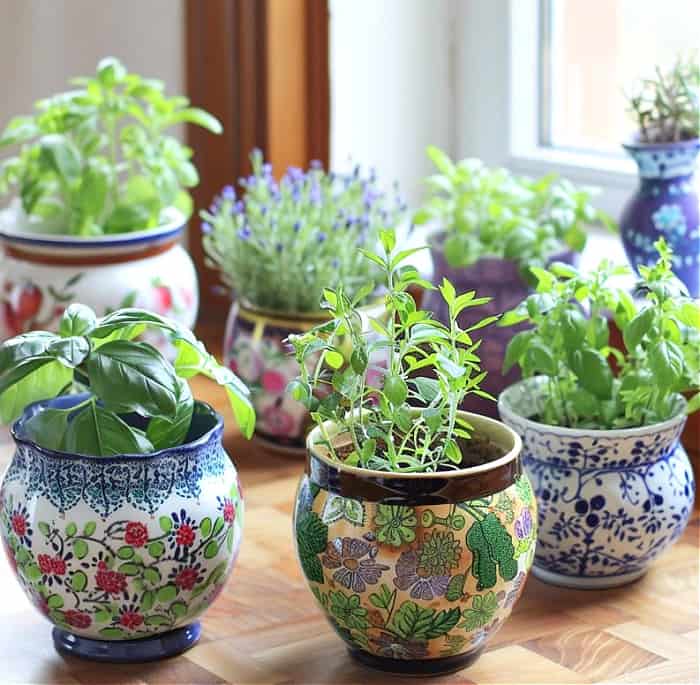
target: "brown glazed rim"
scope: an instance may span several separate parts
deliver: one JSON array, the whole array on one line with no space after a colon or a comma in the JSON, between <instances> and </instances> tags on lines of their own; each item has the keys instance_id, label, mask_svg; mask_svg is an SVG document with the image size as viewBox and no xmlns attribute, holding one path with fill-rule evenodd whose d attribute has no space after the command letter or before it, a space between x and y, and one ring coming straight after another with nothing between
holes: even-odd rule
<instances>
[{"instance_id":1,"label":"brown glazed rim","mask_svg":"<svg viewBox=\"0 0 700 685\"><path fill-rule=\"evenodd\" d=\"M501 491L512 485L521 472L519 456L523 445L518 434L500 421L477 414L462 411L458 414L471 423L476 434L487 437L507 451L502 457L485 464L452 471L428 473L393 473L350 466L333 461L329 456L321 453L315 445L321 429L317 425L307 436L307 451L306 472L312 481L336 494L348 497L372 501L392 500L405 504L438 504L454 503L487 496ZM325 426L333 438L333 422L326 422Z\"/></svg>"}]
</instances>

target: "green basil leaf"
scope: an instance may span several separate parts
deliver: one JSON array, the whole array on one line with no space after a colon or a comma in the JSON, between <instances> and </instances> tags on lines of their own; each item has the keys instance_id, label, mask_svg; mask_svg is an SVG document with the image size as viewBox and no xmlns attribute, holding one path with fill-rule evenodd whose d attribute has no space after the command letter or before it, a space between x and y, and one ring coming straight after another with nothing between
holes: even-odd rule
<instances>
[{"instance_id":1,"label":"green basil leaf","mask_svg":"<svg viewBox=\"0 0 700 685\"><path fill-rule=\"evenodd\" d=\"M143 439L135 435L134 430L114 413L103 408L93 402L80 411L69 421L65 435L65 449L74 453L95 456L110 456L124 454L144 453L152 451L152 447L145 445Z\"/></svg>"},{"instance_id":2,"label":"green basil leaf","mask_svg":"<svg viewBox=\"0 0 700 685\"><path fill-rule=\"evenodd\" d=\"M70 336L72 337L62 338L52 343L47 349L47 353L71 368L79 366L87 357L90 352L90 345L88 339L82 336Z\"/></svg>"},{"instance_id":3,"label":"green basil leaf","mask_svg":"<svg viewBox=\"0 0 700 685\"><path fill-rule=\"evenodd\" d=\"M173 368L157 349L146 343L117 340L102 345L89 356L86 365L93 392L104 402L106 408L118 413L137 412L145 416L160 415L167 417L174 416L177 408L176 401L178 390L178 382Z\"/></svg>"},{"instance_id":4,"label":"green basil leaf","mask_svg":"<svg viewBox=\"0 0 700 685\"><path fill-rule=\"evenodd\" d=\"M79 179L81 171L81 161L79 151L69 138L60 134L51 134L43 137L40 141L40 157L43 163L67 183L73 183Z\"/></svg>"},{"instance_id":5,"label":"green basil leaf","mask_svg":"<svg viewBox=\"0 0 700 685\"><path fill-rule=\"evenodd\" d=\"M648 356L649 366L655 377L654 381L658 386L666 388L672 388L682 379L685 365L683 353L679 346L669 340L664 340L651 348Z\"/></svg>"},{"instance_id":6,"label":"green basil leaf","mask_svg":"<svg viewBox=\"0 0 700 685\"><path fill-rule=\"evenodd\" d=\"M72 303L64 312L60 321L59 328L60 335L65 338L73 336L81 336L88 335L94 328L96 324L96 316L94 311L83 304Z\"/></svg>"},{"instance_id":7,"label":"green basil leaf","mask_svg":"<svg viewBox=\"0 0 700 685\"><path fill-rule=\"evenodd\" d=\"M580 385L585 389L600 399L608 399L611 397L613 384L613 375L607 360L598 351L590 349L581 349L580 366L580 371L576 371L578 376Z\"/></svg>"},{"instance_id":8,"label":"green basil leaf","mask_svg":"<svg viewBox=\"0 0 700 685\"><path fill-rule=\"evenodd\" d=\"M538 339L530 340L526 354L528 367L534 371L539 371L549 376L555 376L558 371L557 362L549 348Z\"/></svg>"},{"instance_id":9,"label":"green basil leaf","mask_svg":"<svg viewBox=\"0 0 700 685\"><path fill-rule=\"evenodd\" d=\"M56 450L64 450L64 442L70 410L62 410L50 408L44 408L25 422L25 429L28 437L43 447Z\"/></svg>"},{"instance_id":10,"label":"green basil leaf","mask_svg":"<svg viewBox=\"0 0 700 685\"><path fill-rule=\"evenodd\" d=\"M629 352L633 352L640 343L645 335L649 332L654 320L654 308L650 306L644 309L631 319L623 331L623 338L625 346Z\"/></svg>"},{"instance_id":11,"label":"green basil leaf","mask_svg":"<svg viewBox=\"0 0 700 685\"><path fill-rule=\"evenodd\" d=\"M517 363L518 365L535 333L533 330L526 330L518 333L510 340L507 346L504 358L502 373L505 374Z\"/></svg>"},{"instance_id":12,"label":"green basil leaf","mask_svg":"<svg viewBox=\"0 0 700 685\"><path fill-rule=\"evenodd\" d=\"M147 425L146 435L155 450L158 450L182 444L191 424L194 402L189 385L185 379L177 378L177 395L176 399L177 407L175 415L171 420L160 417L152 417Z\"/></svg>"}]
</instances>

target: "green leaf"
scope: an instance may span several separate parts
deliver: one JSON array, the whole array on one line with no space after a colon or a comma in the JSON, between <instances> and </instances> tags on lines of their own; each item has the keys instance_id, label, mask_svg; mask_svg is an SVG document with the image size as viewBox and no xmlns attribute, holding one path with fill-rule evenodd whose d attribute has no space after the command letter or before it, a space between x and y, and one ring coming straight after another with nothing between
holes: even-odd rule
<instances>
[{"instance_id":1,"label":"green leaf","mask_svg":"<svg viewBox=\"0 0 700 685\"><path fill-rule=\"evenodd\" d=\"M210 540L207 544L204 549L204 556L207 560L213 558L218 554L219 548L218 542L215 540Z\"/></svg>"},{"instance_id":2,"label":"green leaf","mask_svg":"<svg viewBox=\"0 0 700 685\"><path fill-rule=\"evenodd\" d=\"M189 385L184 378L176 378L176 413L172 420L157 416L151 417L146 430L146 435L155 451L182 444L190 428L194 406L194 400Z\"/></svg>"},{"instance_id":3,"label":"green leaf","mask_svg":"<svg viewBox=\"0 0 700 685\"><path fill-rule=\"evenodd\" d=\"M158 569L155 566L144 568L143 575L143 579L151 585L156 585L161 582L162 577Z\"/></svg>"},{"instance_id":4,"label":"green leaf","mask_svg":"<svg viewBox=\"0 0 700 685\"><path fill-rule=\"evenodd\" d=\"M169 609L172 614L177 618L181 618L186 615L187 611L187 606L184 602L178 601L180 602L174 602L170 605Z\"/></svg>"},{"instance_id":5,"label":"green leaf","mask_svg":"<svg viewBox=\"0 0 700 685\"><path fill-rule=\"evenodd\" d=\"M73 542L73 551L77 559L83 559L87 555L88 551L88 545L84 540L80 539L74 539Z\"/></svg>"},{"instance_id":6,"label":"green leaf","mask_svg":"<svg viewBox=\"0 0 700 685\"><path fill-rule=\"evenodd\" d=\"M529 330L519 332L510 340L507 346L504 358L502 373L505 374L517 363L518 365L528 347L529 343L535 334L533 330Z\"/></svg>"},{"instance_id":7,"label":"green leaf","mask_svg":"<svg viewBox=\"0 0 700 685\"><path fill-rule=\"evenodd\" d=\"M480 521L474 521L466 536L466 543L473 555L472 574L478 581L477 590L494 587L497 581L497 569L503 579L507 581L512 580L517 573L517 562L513 559L514 547L509 533L494 513L489 513Z\"/></svg>"},{"instance_id":8,"label":"green leaf","mask_svg":"<svg viewBox=\"0 0 700 685\"><path fill-rule=\"evenodd\" d=\"M47 601L47 605L52 609L60 609L64 604L64 600L59 594L53 594L48 597Z\"/></svg>"},{"instance_id":9,"label":"green leaf","mask_svg":"<svg viewBox=\"0 0 700 685\"><path fill-rule=\"evenodd\" d=\"M633 352L637 346L641 343L643 338L649 331L654 321L655 314L654 307L648 306L636 314L623 329L623 338L626 349L630 352Z\"/></svg>"},{"instance_id":10,"label":"green leaf","mask_svg":"<svg viewBox=\"0 0 700 685\"><path fill-rule=\"evenodd\" d=\"M317 555L325 551L328 538L328 528L314 511L307 511L297 520L296 531L297 547L302 568L308 580L323 584L323 570Z\"/></svg>"},{"instance_id":11,"label":"green leaf","mask_svg":"<svg viewBox=\"0 0 700 685\"><path fill-rule=\"evenodd\" d=\"M77 413L68 424L65 435L65 447L67 451L101 457L124 454L139 454L152 451L147 444L144 449L143 438L136 435L135 430L123 421L114 413L106 410L92 402Z\"/></svg>"},{"instance_id":12,"label":"green leaf","mask_svg":"<svg viewBox=\"0 0 700 685\"><path fill-rule=\"evenodd\" d=\"M96 322L96 316L93 310L86 306L78 303L73 303L67 307L62 316L59 325L59 332L62 337L67 338L74 336L83 336L88 335L95 326Z\"/></svg>"},{"instance_id":13,"label":"green leaf","mask_svg":"<svg viewBox=\"0 0 700 685\"><path fill-rule=\"evenodd\" d=\"M452 577L449 582L445 597L448 601L453 602L461 598L464 592L464 589L466 578L464 574L459 574Z\"/></svg>"},{"instance_id":14,"label":"green leaf","mask_svg":"<svg viewBox=\"0 0 700 685\"><path fill-rule=\"evenodd\" d=\"M100 83L107 88L113 88L116 84L121 82L126 77L127 73L126 69L120 61L112 56L101 59L97 66L97 76Z\"/></svg>"},{"instance_id":15,"label":"green leaf","mask_svg":"<svg viewBox=\"0 0 700 685\"><path fill-rule=\"evenodd\" d=\"M145 416L156 415L172 416L176 414L178 393L180 389L174 370L158 350L146 343L116 340L101 346L91 354L86 363L92 390L105 403L105 407L118 413L137 412Z\"/></svg>"},{"instance_id":16,"label":"green leaf","mask_svg":"<svg viewBox=\"0 0 700 685\"><path fill-rule=\"evenodd\" d=\"M48 537L50 534L50 529L51 531L49 524L41 520L38 524L39 531L41 532L44 537Z\"/></svg>"},{"instance_id":17,"label":"green leaf","mask_svg":"<svg viewBox=\"0 0 700 685\"><path fill-rule=\"evenodd\" d=\"M111 640L124 639L130 636L128 634L125 630L115 627L106 627L101 629L100 629L99 633L103 638Z\"/></svg>"},{"instance_id":18,"label":"green leaf","mask_svg":"<svg viewBox=\"0 0 700 685\"><path fill-rule=\"evenodd\" d=\"M93 521L88 521L85 525L83 529L83 536L88 537L92 536L96 529L96 523Z\"/></svg>"},{"instance_id":19,"label":"green leaf","mask_svg":"<svg viewBox=\"0 0 700 685\"><path fill-rule=\"evenodd\" d=\"M648 353L648 358L649 366L655 377L655 383L662 387L669 388L674 387L679 381L682 378L685 364L683 353L679 346L671 341L667 340L663 340L651 348Z\"/></svg>"},{"instance_id":20,"label":"green leaf","mask_svg":"<svg viewBox=\"0 0 700 685\"><path fill-rule=\"evenodd\" d=\"M343 355L338 351L334 349L330 349L325 351L324 356L324 360L330 367L334 369L338 369L342 367L345 361Z\"/></svg>"},{"instance_id":21,"label":"green leaf","mask_svg":"<svg viewBox=\"0 0 700 685\"><path fill-rule=\"evenodd\" d=\"M528 347L526 352L526 356L528 367L550 376L555 376L558 370L556 360L548 347L537 338L533 338L528 341Z\"/></svg>"},{"instance_id":22,"label":"green leaf","mask_svg":"<svg viewBox=\"0 0 700 685\"><path fill-rule=\"evenodd\" d=\"M128 576L134 576L139 575L140 571L140 567L136 564L127 562L120 564L118 568L118 572Z\"/></svg>"},{"instance_id":23,"label":"green leaf","mask_svg":"<svg viewBox=\"0 0 700 685\"><path fill-rule=\"evenodd\" d=\"M157 591L157 597L158 601L164 603L168 603L172 601L177 597L178 591L176 586L172 584L169 584L164 586Z\"/></svg>"},{"instance_id":24,"label":"green leaf","mask_svg":"<svg viewBox=\"0 0 700 685\"><path fill-rule=\"evenodd\" d=\"M408 395L408 388L406 383L399 375L386 375L384 379L383 392L391 404L396 407L404 403Z\"/></svg>"},{"instance_id":25,"label":"green leaf","mask_svg":"<svg viewBox=\"0 0 700 685\"><path fill-rule=\"evenodd\" d=\"M454 608L437 612L434 608L422 607L411 601L404 601L391 619L391 626L402 639L409 640L415 640L434 639L449 632L458 622L461 614L460 609Z\"/></svg>"},{"instance_id":26,"label":"green leaf","mask_svg":"<svg viewBox=\"0 0 700 685\"><path fill-rule=\"evenodd\" d=\"M87 578L86 574L82 571L77 571L72 574L71 579L71 585L72 589L76 592L80 592L84 590L87 585Z\"/></svg>"},{"instance_id":27,"label":"green leaf","mask_svg":"<svg viewBox=\"0 0 700 685\"><path fill-rule=\"evenodd\" d=\"M73 537L77 532L77 525L73 522L71 522L66 525L65 532L67 537Z\"/></svg>"},{"instance_id":28,"label":"green leaf","mask_svg":"<svg viewBox=\"0 0 700 685\"><path fill-rule=\"evenodd\" d=\"M583 388L597 397L604 400L611 398L613 383L613 375L607 360L597 350L587 349L583 349L581 352L580 368L574 369L579 379L579 383Z\"/></svg>"},{"instance_id":29,"label":"green leaf","mask_svg":"<svg viewBox=\"0 0 700 685\"><path fill-rule=\"evenodd\" d=\"M141 600L141 610L145 612L149 612L155 604L156 594L153 590L148 590L143 593Z\"/></svg>"},{"instance_id":30,"label":"green leaf","mask_svg":"<svg viewBox=\"0 0 700 685\"><path fill-rule=\"evenodd\" d=\"M162 531L166 533L170 532L173 526L173 522L171 518L167 516L161 516L159 519L159 525Z\"/></svg>"},{"instance_id":31,"label":"green leaf","mask_svg":"<svg viewBox=\"0 0 700 685\"><path fill-rule=\"evenodd\" d=\"M459 627L472 631L487 625L492 620L497 608L497 600L493 592L489 592L482 596L478 595L472 598L472 607L464 611L464 620Z\"/></svg>"},{"instance_id":32,"label":"green leaf","mask_svg":"<svg viewBox=\"0 0 700 685\"><path fill-rule=\"evenodd\" d=\"M141 205L117 205L107 218L104 224L104 231L109 234L122 233L140 230L148 228L150 220L151 214L148 207Z\"/></svg>"},{"instance_id":33,"label":"green leaf","mask_svg":"<svg viewBox=\"0 0 700 685\"><path fill-rule=\"evenodd\" d=\"M51 408L43 408L25 422L25 429L27 436L45 448L56 450L64 450L65 435L67 428L67 423L70 412Z\"/></svg>"},{"instance_id":34,"label":"green leaf","mask_svg":"<svg viewBox=\"0 0 700 685\"><path fill-rule=\"evenodd\" d=\"M68 367L73 368L79 366L87 357L90 352L90 345L88 339L82 336L73 336L60 339L50 345L47 349L47 353L51 355Z\"/></svg>"},{"instance_id":35,"label":"green leaf","mask_svg":"<svg viewBox=\"0 0 700 685\"><path fill-rule=\"evenodd\" d=\"M105 623L112 620L113 615L111 611L105 610L103 609L98 611L94 615L94 620L98 623Z\"/></svg>"},{"instance_id":36,"label":"green leaf","mask_svg":"<svg viewBox=\"0 0 700 685\"><path fill-rule=\"evenodd\" d=\"M135 555L135 551L132 546L126 545L122 545L117 551L117 555L120 559L125 560L131 559Z\"/></svg>"},{"instance_id":37,"label":"green leaf","mask_svg":"<svg viewBox=\"0 0 700 685\"><path fill-rule=\"evenodd\" d=\"M79 151L69 138L60 134L50 134L41 138L39 142L40 158L45 165L59 176L63 182L70 184L75 183L80 177L82 163Z\"/></svg>"},{"instance_id":38,"label":"green leaf","mask_svg":"<svg viewBox=\"0 0 700 685\"><path fill-rule=\"evenodd\" d=\"M213 133L220 134L224 131L220 121L202 109L190 107L185 109L180 110L166 117L165 124L170 125L181 123L190 123L200 126Z\"/></svg>"},{"instance_id":39,"label":"green leaf","mask_svg":"<svg viewBox=\"0 0 700 685\"><path fill-rule=\"evenodd\" d=\"M426 153L428 157L439 171L447 176L452 176L455 172L455 166L448 156L436 146L431 145L426 148Z\"/></svg>"}]
</instances>

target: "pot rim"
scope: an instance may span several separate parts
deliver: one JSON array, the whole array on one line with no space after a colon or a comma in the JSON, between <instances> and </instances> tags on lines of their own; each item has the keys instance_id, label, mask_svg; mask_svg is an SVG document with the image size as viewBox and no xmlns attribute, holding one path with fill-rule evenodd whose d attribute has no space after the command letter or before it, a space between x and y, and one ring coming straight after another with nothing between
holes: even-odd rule
<instances>
[{"instance_id":1,"label":"pot rim","mask_svg":"<svg viewBox=\"0 0 700 685\"><path fill-rule=\"evenodd\" d=\"M9 228L0 224L0 240L19 247L37 247L67 249L91 249L140 246L156 241L174 240L184 229L187 221L186 216L175 207L168 207L163 210L165 221L156 227L121 233L98 236L84 237L66 234L36 233Z\"/></svg>"},{"instance_id":2,"label":"pot rim","mask_svg":"<svg viewBox=\"0 0 700 685\"><path fill-rule=\"evenodd\" d=\"M195 412L198 408L203 409L215 419L215 424L200 436L179 446L163 448L146 454L136 453L127 453L109 456L101 456L81 454L47 448L26 437L22 437L23 424L43 408L57 402L66 403L68 399L78 402L88 397L90 393L82 393L73 395L62 395L49 399L40 400L26 406L19 418L14 421L10 429L11 435L16 445L23 445L53 459L71 461L85 460L103 463L107 463L111 461L155 460L169 456L176 452L193 452L219 437L223 431L223 417L206 402L199 400L195 400Z\"/></svg>"},{"instance_id":3,"label":"pot rim","mask_svg":"<svg viewBox=\"0 0 700 685\"><path fill-rule=\"evenodd\" d=\"M639 141L639 131L620 144L626 150L662 150L670 148L695 148L700 149L700 137L696 137L678 141L673 141L653 143L648 143Z\"/></svg>"},{"instance_id":4,"label":"pot rim","mask_svg":"<svg viewBox=\"0 0 700 685\"><path fill-rule=\"evenodd\" d=\"M680 394L676 394L679 409L671 418L661 422L649 425L625 428L601 429L582 427L577 428L558 426L535 421L515 411L510 402L510 395L515 392L515 389L530 386L544 386L545 377L534 377L519 381L508 386L500 394L498 400L498 408L499 414L505 421L510 417L514 417L525 424L526 428L541 433L553 433L569 437L581 437L582 434L589 435L595 438L622 439L662 432L686 421L685 409L688 401Z\"/></svg>"},{"instance_id":5,"label":"pot rim","mask_svg":"<svg viewBox=\"0 0 700 685\"><path fill-rule=\"evenodd\" d=\"M522 448L522 439L512 428L502 421L475 413L458 410L458 414L469 421L474 427L474 433L484 433L491 438L496 434L509 437L512 444L508 448L503 444L504 440L493 440L508 451L501 457L488 463L456 470L429 472L412 472L408 473L383 471L348 465L338 462L314 449L316 443L311 441L320 435L320 428L317 424L309 433L306 439L307 453L333 469L357 476L376 478L384 480L438 480L466 478L496 470L518 459ZM332 429L336 426L333 421L329 420L322 423L327 430Z\"/></svg>"}]
</instances>

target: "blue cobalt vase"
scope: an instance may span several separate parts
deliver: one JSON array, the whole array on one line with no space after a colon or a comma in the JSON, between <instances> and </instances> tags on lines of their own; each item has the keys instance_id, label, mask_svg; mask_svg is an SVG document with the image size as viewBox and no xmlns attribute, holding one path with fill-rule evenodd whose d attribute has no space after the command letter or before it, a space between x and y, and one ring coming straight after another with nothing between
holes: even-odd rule
<instances>
[{"instance_id":1,"label":"blue cobalt vase","mask_svg":"<svg viewBox=\"0 0 700 685\"><path fill-rule=\"evenodd\" d=\"M669 548L685 529L693 507L695 488L692 467L679 439L685 422L685 400L678 395L678 410L672 418L662 423L636 428L605 430L551 426L535 421L546 390L545 378L532 378L512 385L501 394L498 407L503 421L521 435L523 443L523 466L534 487L538 505L538 537L532 574L546 582L574 588L599 589L623 585L642 576L655 558Z\"/></svg>"},{"instance_id":2,"label":"blue cobalt vase","mask_svg":"<svg viewBox=\"0 0 700 685\"><path fill-rule=\"evenodd\" d=\"M54 626L53 637L57 651L95 660L113 662L149 661L177 654L191 647L200 637L199 618L219 595L234 566L242 535L243 505L236 470L221 443L223 429L221 417L205 404L197 402L186 444L143 455L130 454L96 457L45 449L27 437L25 422L46 407L70 408L86 397L74 394L31 405L12 428L16 451L0 485L0 534L10 565L28 598Z\"/></svg>"},{"instance_id":3,"label":"blue cobalt vase","mask_svg":"<svg viewBox=\"0 0 700 685\"><path fill-rule=\"evenodd\" d=\"M656 262L658 255L652 244L662 236L674 251L674 272L687 287L691 296L695 298L700 297L700 230L698 190L694 175L697 155L700 150L700 140L694 139L674 143L652 144L630 143L623 146L639 167L640 185L624 209L620 221L621 238L629 261L634 268Z\"/></svg>"}]
</instances>

